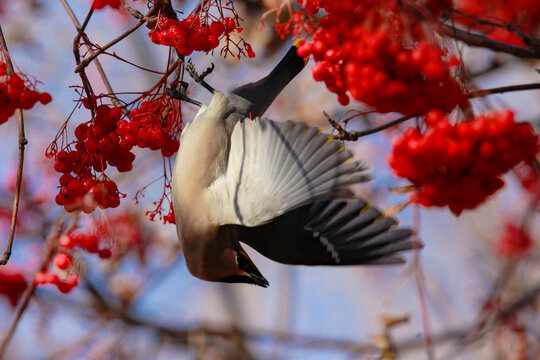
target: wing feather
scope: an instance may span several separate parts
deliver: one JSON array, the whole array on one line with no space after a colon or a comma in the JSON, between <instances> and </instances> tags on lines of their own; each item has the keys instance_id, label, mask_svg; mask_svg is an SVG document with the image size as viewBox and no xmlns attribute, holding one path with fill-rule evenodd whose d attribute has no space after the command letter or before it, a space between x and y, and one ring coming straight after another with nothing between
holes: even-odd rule
<instances>
[{"instance_id":1,"label":"wing feather","mask_svg":"<svg viewBox=\"0 0 540 360\"><path fill-rule=\"evenodd\" d=\"M330 135L322 133L316 128L289 121L283 123L257 118L253 120L247 119L236 124L232 133L227 170L211 184L206 193L212 208L213 220L222 225L231 224L254 226L263 224L278 216L310 203L326 199L353 196L348 186L368 179L367 175L363 173L367 168L352 160L352 154L342 148L340 143L334 141Z\"/></svg>"}]
</instances>

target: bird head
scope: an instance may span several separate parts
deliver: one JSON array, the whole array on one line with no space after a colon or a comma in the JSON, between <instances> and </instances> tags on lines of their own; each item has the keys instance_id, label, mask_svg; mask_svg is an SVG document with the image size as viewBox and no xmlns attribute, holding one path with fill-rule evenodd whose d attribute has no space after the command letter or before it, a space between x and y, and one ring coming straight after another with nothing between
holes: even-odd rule
<instances>
[{"instance_id":1,"label":"bird head","mask_svg":"<svg viewBox=\"0 0 540 360\"><path fill-rule=\"evenodd\" d=\"M258 269L249 257L245 251L241 250L234 250L236 256L235 263L236 264L234 273L228 276L221 280L222 282L237 283L244 283L257 285L265 288L269 286L269 282L265 279Z\"/></svg>"}]
</instances>

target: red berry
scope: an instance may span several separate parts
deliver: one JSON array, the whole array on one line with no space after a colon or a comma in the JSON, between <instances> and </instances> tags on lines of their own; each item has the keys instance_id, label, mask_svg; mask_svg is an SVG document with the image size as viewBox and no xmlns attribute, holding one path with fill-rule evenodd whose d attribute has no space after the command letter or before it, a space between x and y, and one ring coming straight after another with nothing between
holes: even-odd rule
<instances>
[{"instance_id":1,"label":"red berry","mask_svg":"<svg viewBox=\"0 0 540 360\"><path fill-rule=\"evenodd\" d=\"M106 248L98 251L98 253L99 257L103 259L107 259L111 257L112 254L110 249Z\"/></svg>"},{"instance_id":2,"label":"red berry","mask_svg":"<svg viewBox=\"0 0 540 360\"><path fill-rule=\"evenodd\" d=\"M65 234L59 238L58 245L66 249L72 249L76 244L76 243L73 238L69 235L65 235Z\"/></svg>"},{"instance_id":3,"label":"red berry","mask_svg":"<svg viewBox=\"0 0 540 360\"><path fill-rule=\"evenodd\" d=\"M63 252L60 252L55 255L53 259L53 262L56 267L62 270L66 270L68 268L72 265L72 259L71 255L68 254Z\"/></svg>"},{"instance_id":4,"label":"red berry","mask_svg":"<svg viewBox=\"0 0 540 360\"><path fill-rule=\"evenodd\" d=\"M45 92L43 92L39 94L39 102L44 105L48 104L49 103L52 101L52 97L49 93Z\"/></svg>"}]
</instances>

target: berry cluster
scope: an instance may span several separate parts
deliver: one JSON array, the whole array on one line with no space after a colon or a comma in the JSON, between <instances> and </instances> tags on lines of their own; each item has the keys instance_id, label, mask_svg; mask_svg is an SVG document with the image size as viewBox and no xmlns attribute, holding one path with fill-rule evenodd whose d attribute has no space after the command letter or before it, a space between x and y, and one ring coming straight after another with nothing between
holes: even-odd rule
<instances>
[{"instance_id":1,"label":"berry cluster","mask_svg":"<svg viewBox=\"0 0 540 360\"><path fill-rule=\"evenodd\" d=\"M75 150L65 149L56 153L54 167L56 171L63 173L60 179L60 189L56 199L57 204L62 205L68 211L82 210L87 213L92 212L98 205L102 208L113 208L118 206L120 202L120 195L116 185L112 180L96 178L95 172L102 173L109 165L115 167L121 172L131 171L135 155L121 143L121 137L117 132L119 123L122 113L120 108L101 105L97 107L95 119L79 125L75 131L76 140L74 144Z\"/></svg>"},{"instance_id":2,"label":"berry cluster","mask_svg":"<svg viewBox=\"0 0 540 360\"><path fill-rule=\"evenodd\" d=\"M97 10L101 9L107 6L118 9L122 6L122 1L120 0L93 0L92 5L92 9Z\"/></svg>"},{"instance_id":3,"label":"berry cluster","mask_svg":"<svg viewBox=\"0 0 540 360\"><path fill-rule=\"evenodd\" d=\"M142 148L148 148L152 150L161 150L163 157L170 157L179 149L179 141L176 139L181 130L181 125L180 114L177 106L173 103L169 103L162 97L152 101L145 101L141 103L139 107L130 112L131 121L121 120L118 124L116 132L121 136L121 145L129 150L134 146L138 146Z\"/></svg>"},{"instance_id":4,"label":"berry cluster","mask_svg":"<svg viewBox=\"0 0 540 360\"><path fill-rule=\"evenodd\" d=\"M470 121L465 121L452 125L440 110L433 110L428 113L425 122L428 128L423 134L415 128L410 128L395 141L389 163L396 175L406 178L419 188L410 199L425 206L448 206L453 213L458 214L465 209L473 209L505 184L500 176L524 160L532 159L539 150L539 138L528 123L516 123L512 112L507 110L478 116Z\"/></svg>"},{"instance_id":5,"label":"berry cluster","mask_svg":"<svg viewBox=\"0 0 540 360\"><path fill-rule=\"evenodd\" d=\"M538 21L540 14L540 2L536 0L516 0L512 1L500 0L458 0L456 7L461 13L454 14L453 19L469 28L483 32L486 36L497 41L520 46L527 46L524 42L516 33L509 30L505 25L509 24L523 34L533 37L537 37L540 32L540 25ZM502 25L503 26L496 26L486 23L480 24L477 19L484 20Z\"/></svg>"},{"instance_id":6,"label":"berry cluster","mask_svg":"<svg viewBox=\"0 0 540 360\"><path fill-rule=\"evenodd\" d=\"M519 256L524 256L528 254L530 250L533 245L533 241L529 234L521 227L511 224L507 224L505 233L498 241L495 245L496 246L495 250L497 255L501 257L508 257L516 255Z\"/></svg>"},{"instance_id":7,"label":"berry cluster","mask_svg":"<svg viewBox=\"0 0 540 360\"><path fill-rule=\"evenodd\" d=\"M166 223L176 224L174 210L171 203L169 211L169 213L163 217L163 222Z\"/></svg>"},{"instance_id":8,"label":"berry cluster","mask_svg":"<svg viewBox=\"0 0 540 360\"><path fill-rule=\"evenodd\" d=\"M515 167L514 172L517 176L523 188L527 191L532 195L533 195L535 199L540 200L540 175L532 165L533 164L524 164L524 166Z\"/></svg>"},{"instance_id":9,"label":"berry cluster","mask_svg":"<svg viewBox=\"0 0 540 360\"><path fill-rule=\"evenodd\" d=\"M100 217L93 222L91 231L100 238L103 243L106 239L110 242L114 242L115 258L121 257L127 253L133 251L138 255L141 260L145 259L148 242L144 232L142 225L144 223L141 219L138 212L134 212L126 210L110 214L106 219Z\"/></svg>"},{"instance_id":10,"label":"berry cluster","mask_svg":"<svg viewBox=\"0 0 540 360\"><path fill-rule=\"evenodd\" d=\"M59 240L58 246L65 251L73 250L76 247L80 248L90 253L97 253L100 258L106 259L111 257L111 249L103 243L97 235L78 232L75 232L68 235L63 235ZM60 269L65 270L72 264L72 259L70 255L65 253L58 253L53 261ZM64 267L58 266L60 264L66 264ZM59 254L61 259L57 259ZM63 255L70 256L67 258Z\"/></svg>"},{"instance_id":11,"label":"berry cluster","mask_svg":"<svg viewBox=\"0 0 540 360\"><path fill-rule=\"evenodd\" d=\"M450 111L456 106L467 107L467 99L456 80L452 76L445 55L436 43L426 42L420 23L411 20L411 29L406 32L400 20L395 18L395 2L389 1L386 8L381 8L381 3L369 1L360 5L354 1L335 2L329 1L321 3L327 13L320 21L319 26L312 36L312 42L305 42L298 47L298 55L303 57L312 54L316 64L312 69L314 80L324 81L328 89L338 95L338 101L343 105L349 104L349 96L372 107L378 112L423 113L432 108L438 108L446 112Z\"/></svg>"},{"instance_id":12,"label":"berry cluster","mask_svg":"<svg viewBox=\"0 0 540 360\"><path fill-rule=\"evenodd\" d=\"M79 275L76 273L69 274L61 278L57 273L48 271L41 271L36 274L34 281L35 285L44 285L51 284L56 286L61 293L66 293L70 292L73 288L77 286L79 282Z\"/></svg>"},{"instance_id":13,"label":"berry cluster","mask_svg":"<svg viewBox=\"0 0 540 360\"><path fill-rule=\"evenodd\" d=\"M27 84L25 82L22 77L17 74L7 75L7 65L0 61L0 124L5 123L14 113L16 109L30 110L38 101L43 105L48 104L52 99L51 95L46 92L38 92L34 90Z\"/></svg>"},{"instance_id":14,"label":"berry cluster","mask_svg":"<svg viewBox=\"0 0 540 360\"><path fill-rule=\"evenodd\" d=\"M27 286L26 279L20 271L8 270L3 266L0 270L0 294L5 296L13 307L17 306L18 301L25 290Z\"/></svg>"},{"instance_id":15,"label":"berry cluster","mask_svg":"<svg viewBox=\"0 0 540 360\"><path fill-rule=\"evenodd\" d=\"M56 286L58 290L64 293L70 292L73 288L77 286L79 281L79 275L74 262L72 251L77 247L90 253L97 253L100 258L106 259L111 257L111 251L109 247L104 246L96 235L91 235L77 232L66 235L62 235L59 240L58 245L60 250L53 257L52 262L54 266L53 270L43 270L36 274L34 281L36 285L40 285L51 284Z\"/></svg>"},{"instance_id":16,"label":"berry cluster","mask_svg":"<svg viewBox=\"0 0 540 360\"><path fill-rule=\"evenodd\" d=\"M194 51L201 51L208 52L219 46L220 40L224 36L228 38L230 33L236 31L240 33L244 30L236 24L238 23L231 17L226 17L219 21L212 21L209 25L202 23L199 15L192 15L180 21L166 17L160 17L157 21L155 28L148 34L153 42L157 44L174 47L181 55L188 56ZM249 58L255 57L255 55L250 45L244 42L245 49Z\"/></svg>"}]
</instances>

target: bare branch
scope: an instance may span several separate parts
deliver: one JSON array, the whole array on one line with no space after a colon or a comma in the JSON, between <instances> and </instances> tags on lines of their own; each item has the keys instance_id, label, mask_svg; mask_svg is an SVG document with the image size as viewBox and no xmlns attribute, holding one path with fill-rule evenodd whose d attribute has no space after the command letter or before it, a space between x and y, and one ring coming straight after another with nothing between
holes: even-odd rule
<instances>
[{"instance_id":1,"label":"bare branch","mask_svg":"<svg viewBox=\"0 0 540 360\"><path fill-rule=\"evenodd\" d=\"M515 91L520 91L527 90L540 89L540 83L530 83L532 84L527 84L507 86L488 89L484 89L470 92L470 93L465 95L469 98L475 98L487 96L493 94L508 92Z\"/></svg>"},{"instance_id":2,"label":"bare branch","mask_svg":"<svg viewBox=\"0 0 540 360\"><path fill-rule=\"evenodd\" d=\"M94 62L105 86L110 95L112 101L115 106L121 107L123 111L126 115L127 111L120 101L114 96L114 91L109 81L99 60L100 59L95 59ZM76 39L80 40L79 35L83 34L81 30L85 28L85 26L81 26L73 11L70 6L67 2L67 0L60 0L66 11L70 17L78 32ZM91 44L85 36L83 36L84 41L87 46L91 57L94 53L91 47ZM81 70L80 74L81 78L86 76L85 72ZM91 110L93 106L92 101L89 101L91 108ZM77 64L78 66L80 62L80 56L78 61L76 58ZM86 19L89 19L88 15ZM90 96L88 100L91 100ZM88 14L91 15L91 13ZM84 85L84 79L83 82Z\"/></svg>"},{"instance_id":3,"label":"bare branch","mask_svg":"<svg viewBox=\"0 0 540 360\"><path fill-rule=\"evenodd\" d=\"M10 231L7 247L0 262L0 265L6 265L10 257L15 234L19 206L23 172L24 158L25 146L28 142L25 136L23 111L20 108L16 110L18 122L18 147L19 149L15 192L13 204ZM0 49L3 54L4 60L7 66L8 74L13 74L14 70L12 62L2 30L0 25Z\"/></svg>"},{"instance_id":4,"label":"bare branch","mask_svg":"<svg viewBox=\"0 0 540 360\"><path fill-rule=\"evenodd\" d=\"M17 326L23 314L26 309L31 298L34 293L36 286L34 281L36 274L44 268L49 261L52 255L58 239L62 231L64 221L66 213L62 213L56 220L50 233L47 237L45 244L46 248L41 260L31 279L32 280L23 294L15 311L15 314L4 335L1 343L0 344L0 359L4 359L6 355L7 350L15 332Z\"/></svg>"},{"instance_id":5,"label":"bare branch","mask_svg":"<svg viewBox=\"0 0 540 360\"><path fill-rule=\"evenodd\" d=\"M416 114L406 115L397 119L391 121L385 124L373 128L360 131L346 131L339 123L334 120L324 111L324 114L329 122L338 132L338 136L336 137L338 140L351 141L355 141L362 137L375 133L379 132L404 122L419 115L420 114Z\"/></svg>"},{"instance_id":6,"label":"bare branch","mask_svg":"<svg viewBox=\"0 0 540 360\"><path fill-rule=\"evenodd\" d=\"M439 34L447 36L463 42L471 46L481 47L500 52L511 54L518 57L527 58L540 58L540 51L527 47L523 47L507 44L490 39L482 35L462 30L450 25L442 23L440 23L434 28Z\"/></svg>"},{"instance_id":7,"label":"bare branch","mask_svg":"<svg viewBox=\"0 0 540 360\"><path fill-rule=\"evenodd\" d=\"M90 56L79 63L74 72L77 73L81 72L85 68L98 56L114 45L128 36L135 31L142 25L146 22L141 21L130 29L117 37L107 44L102 47L97 51L93 52Z\"/></svg>"}]
</instances>

